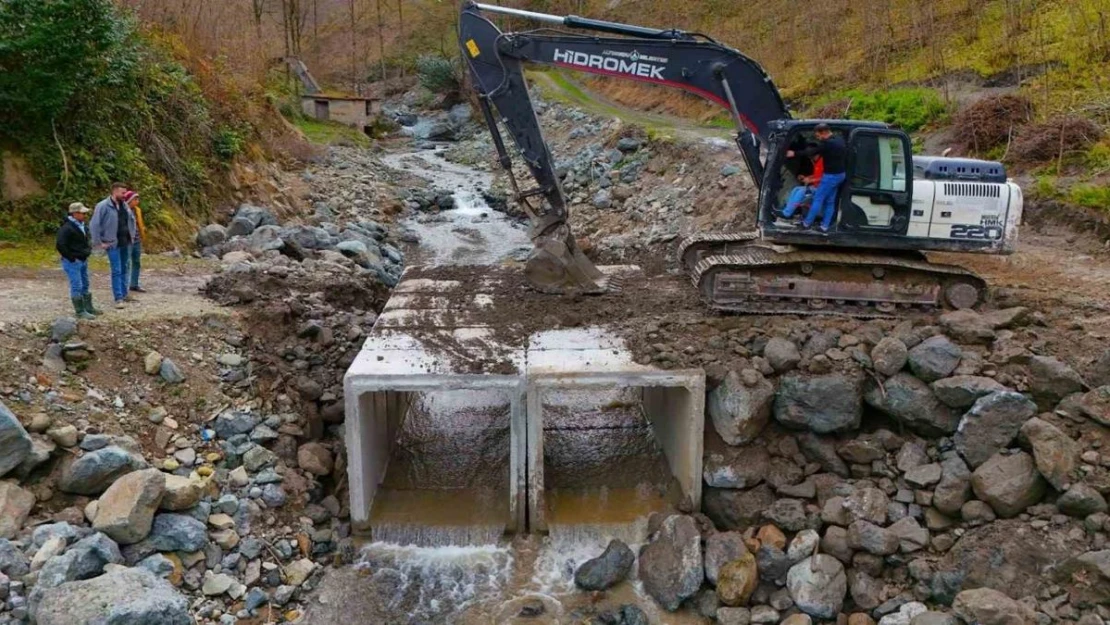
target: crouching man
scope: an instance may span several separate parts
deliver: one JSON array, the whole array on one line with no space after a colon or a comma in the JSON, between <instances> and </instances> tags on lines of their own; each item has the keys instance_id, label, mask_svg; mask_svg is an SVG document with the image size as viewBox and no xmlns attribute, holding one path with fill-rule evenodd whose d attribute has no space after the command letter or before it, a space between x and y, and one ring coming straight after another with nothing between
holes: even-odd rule
<instances>
[{"instance_id":1,"label":"crouching man","mask_svg":"<svg viewBox=\"0 0 1110 625\"><path fill-rule=\"evenodd\" d=\"M88 259L92 251L89 232L85 222L90 211L83 203L75 202L69 206L68 215L57 232L56 241L56 248L61 257L61 264L69 283L71 299L77 318L86 320L94 318L101 313L94 308L90 287L88 271Z\"/></svg>"}]
</instances>

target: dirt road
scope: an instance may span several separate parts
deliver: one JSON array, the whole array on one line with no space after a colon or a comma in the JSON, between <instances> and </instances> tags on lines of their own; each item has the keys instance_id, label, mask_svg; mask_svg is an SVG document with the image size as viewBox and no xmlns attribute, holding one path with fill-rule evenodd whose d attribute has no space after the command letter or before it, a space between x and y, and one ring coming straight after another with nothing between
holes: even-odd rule
<instances>
[{"instance_id":1,"label":"dirt road","mask_svg":"<svg viewBox=\"0 0 1110 625\"><path fill-rule=\"evenodd\" d=\"M226 311L198 292L210 275L198 268L189 270L161 269L145 273L143 283L148 293L135 295L137 302L128 304L122 311L113 307L109 275L104 272L90 272L95 303L105 313L101 320L138 320L198 316ZM69 298L67 281L60 270L0 268L0 321L9 323L48 322L60 316L74 314Z\"/></svg>"}]
</instances>

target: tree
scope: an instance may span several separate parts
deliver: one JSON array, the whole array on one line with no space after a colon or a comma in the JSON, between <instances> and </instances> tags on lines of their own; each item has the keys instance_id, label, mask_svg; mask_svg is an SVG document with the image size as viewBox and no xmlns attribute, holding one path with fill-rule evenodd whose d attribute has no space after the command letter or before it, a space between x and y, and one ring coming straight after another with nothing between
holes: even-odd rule
<instances>
[{"instance_id":1,"label":"tree","mask_svg":"<svg viewBox=\"0 0 1110 625\"><path fill-rule=\"evenodd\" d=\"M386 60L384 36L384 16L382 8L382 0L375 0L375 4L377 16L377 30L379 46L380 77L383 81L386 77Z\"/></svg>"},{"instance_id":2,"label":"tree","mask_svg":"<svg viewBox=\"0 0 1110 625\"><path fill-rule=\"evenodd\" d=\"M0 124L8 129L26 129L47 127L69 107L79 89L87 87L91 76L97 76L108 52L117 46L125 35L110 0L8 0L0 3Z\"/></svg>"}]
</instances>

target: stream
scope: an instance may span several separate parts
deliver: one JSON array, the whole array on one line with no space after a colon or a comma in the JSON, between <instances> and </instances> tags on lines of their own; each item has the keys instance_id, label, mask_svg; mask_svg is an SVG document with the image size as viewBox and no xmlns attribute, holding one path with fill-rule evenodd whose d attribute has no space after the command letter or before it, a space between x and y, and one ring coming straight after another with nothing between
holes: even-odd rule
<instances>
[{"instance_id":1,"label":"stream","mask_svg":"<svg viewBox=\"0 0 1110 625\"><path fill-rule=\"evenodd\" d=\"M329 572L305 621L311 623L349 622L357 614L359 623L422 625L565 624L593 623L596 615L631 604L639 607L653 624L682 625L706 622L698 616L665 613L644 592L633 567L629 580L602 594L576 590L573 572L586 560L599 556L612 538L623 540L636 552L646 540L649 514L673 508L678 488L643 413L637 388L545 395L545 482L548 534L507 536L509 443L509 398L487 391L428 393L417 398L406 419L370 515L374 541L363 546L357 565ZM435 188L453 192L455 208L436 212L417 211L399 223L414 244L406 252L410 265L491 265L525 258L530 248L526 226L490 208L481 194L493 182L492 174L449 162L439 150L393 153L382 158L388 166L425 179Z\"/></svg>"}]
</instances>

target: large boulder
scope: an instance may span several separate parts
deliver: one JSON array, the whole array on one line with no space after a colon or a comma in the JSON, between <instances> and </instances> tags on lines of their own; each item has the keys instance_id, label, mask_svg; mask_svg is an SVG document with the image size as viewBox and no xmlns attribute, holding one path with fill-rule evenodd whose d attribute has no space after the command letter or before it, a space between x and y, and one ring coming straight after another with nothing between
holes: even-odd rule
<instances>
[{"instance_id":1,"label":"large boulder","mask_svg":"<svg viewBox=\"0 0 1110 625\"><path fill-rule=\"evenodd\" d=\"M782 424L792 428L805 429L821 434L858 430L862 416L861 379L840 374L817 376L805 376L794 374L782 378L774 406L774 417Z\"/></svg>"},{"instance_id":2,"label":"large boulder","mask_svg":"<svg viewBox=\"0 0 1110 625\"><path fill-rule=\"evenodd\" d=\"M973 623L977 625L1026 625L1032 621L1031 616L1023 605L999 591L987 588L981 588L962 591L955 598L953 605L954 614L967 623Z\"/></svg>"},{"instance_id":3,"label":"large boulder","mask_svg":"<svg viewBox=\"0 0 1110 625\"><path fill-rule=\"evenodd\" d=\"M870 355L875 371L885 376L893 376L903 369L908 359L908 349L902 341L894 337L884 337L873 348Z\"/></svg>"},{"instance_id":4,"label":"large boulder","mask_svg":"<svg viewBox=\"0 0 1110 625\"><path fill-rule=\"evenodd\" d=\"M228 236L226 228L218 224L210 224L201 228L198 232L196 238L197 247L203 250L209 248L220 245L227 241Z\"/></svg>"},{"instance_id":5,"label":"large boulder","mask_svg":"<svg viewBox=\"0 0 1110 625\"><path fill-rule=\"evenodd\" d=\"M204 549L208 542L208 536L204 522L193 517L182 514L164 513L155 516L150 533L140 542L126 546L123 550L123 555L129 563L134 563L156 552L195 552Z\"/></svg>"},{"instance_id":6,"label":"large boulder","mask_svg":"<svg viewBox=\"0 0 1110 625\"><path fill-rule=\"evenodd\" d=\"M241 237L245 237L251 235L255 229L255 225L251 220L244 217L235 216L227 227L226 232L228 238Z\"/></svg>"},{"instance_id":7,"label":"large boulder","mask_svg":"<svg viewBox=\"0 0 1110 625\"><path fill-rule=\"evenodd\" d=\"M165 491L158 508L167 511L179 511L191 509L198 504L204 493L204 484L201 480L177 475L167 474L165 478Z\"/></svg>"},{"instance_id":8,"label":"large boulder","mask_svg":"<svg viewBox=\"0 0 1110 625\"><path fill-rule=\"evenodd\" d=\"M21 464L32 451L32 440L18 418L0 401L0 476L4 475Z\"/></svg>"},{"instance_id":9,"label":"large boulder","mask_svg":"<svg viewBox=\"0 0 1110 625\"><path fill-rule=\"evenodd\" d=\"M941 403L926 383L908 373L903 372L895 375L881 385L875 382L869 383L865 397L867 403L908 427L927 436L937 436L955 432L959 421L959 414Z\"/></svg>"},{"instance_id":10,"label":"large boulder","mask_svg":"<svg viewBox=\"0 0 1110 625\"><path fill-rule=\"evenodd\" d=\"M282 239L295 245L308 250L321 250L333 248L337 241L325 229L318 227L302 225L298 225L286 228L282 232Z\"/></svg>"},{"instance_id":11,"label":"large boulder","mask_svg":"<svg viewBox=\"0 0 1110 625\"><path fill-rule=\"evenodd\" d=\"M1110 604L1110 550L1090 551L1073 556L1061 563L1054 573L1055 580L1069 587L1070 601L1074 604ZM1080 579L1084 583L1075 583Z\"/></svg>"},{"instance_id":12,"label":"large boulder","mask_svg":"<svg viewBox=\"0 0 1110 625\"><path fill-rule=\"evenodd\" d=\"M32 614L34 621L41 625L190 625L193 621L189 611L189 602L166 581L141 568L114 570L92 579L67 583L45 591Z\"/></svg>"},{"instance_id":13,"label":"large boulder","mask_svg":"<svg viewBox=\"0 0 1110 625\"><path fill-rule=\"evenodd\" d=\"M1044 478L1056 489L1062 491L1073 481L1073 475L1078 466L1080 451L1079 445L1065 433L1054 425L1039 418L1034 417L1025 422L1020 431L1021 436L1031 445L1037 468Z\"/></svg>"},{"instance_id":14,"label":"large boulder","mask_svg":"<svg viewBox=\"0 0 1110 625\"><path fill-rule=\"evenodd\" d=\"M977 498L989 504L998 516L1005 518L1016 516L1030 506L1039 502L1045 494L1047 485L1037 469L1033 457L1023 451L1008 455L996 454L976 469L972 475L971 484Z\"/></svg>"},{"instance_id":15,"label":"large boulder","mask_svg":"<svg viewBox=\"0 0 1110 625\"><path fill-rule=\"evenodd\" d=\"M636 556L626 544L618 540L612 540L601 555L582 564L575 572L574 579L576 586L584 590L593 591L600 591L605 590L621 582L629 575Z\"/></svg>"},{"instance_id":16,"label":"large boulder","mask_svg":"<svg viewBox=\"0 0 1110 625\"><path fill-rule=\"evenodd\" d=\"M754 370L746 370L739 373L733 371L728 373L723 382L709 394L706 408L715 428L723 440L730 445L741 445L754 440L768 423L775 395L775 387L758 372Z\"/></svg>"},{"instance_id":17,"label":"large boulder","mask_svg":"<svg viewBox=\"0 0 1110 625\"><path fill-rule=\"evenodd\" d=\"M118 545L104 534L95 533L80 540L68 548L65 552L46 561L39 573L35 587L29 598L33 611L47 591L67 583L92 578L103 573L109 564L121 564L123 560Z\"/></svg>"},{"instance_id":18,"label":"large boulder","mask_svg":"<svg viewBox=\"0 0 1110 625\"><path fill-rule=\"evenodd\" d=\"M1084 518L1092 514L1106 512L1108 508L1106 500L1098 490L1087 484L1081 482L1073 485L1057 499L1056 504L1060 512L1076 518Z\"/></svg>"},{"instance_id":19,"label":"large boulder","mask_svg":"<svg viewBox=\"0 0 1110 625\"><path fill-rule=\"evenodd\" d=\"M722 566L749 553L742 534L738 532L716 532L707 537L705 541L704 560L704 566L707 580L713 585L717 584L718 574Z\"/></svg>"},{"instance_id":20,"label":"large boulder","mask_svg":"<svg viewBox=\"0 0 1110 625\"><path fill-rule=\"evenodd\" d=\"M1029 377L1029 389L1039 409L1047 411L1051 410L1064 398L1073 393L1084 391L1086 387L1082 379L1071 367L1055 358L1044 356L1034 356L1029 359L1027 366Z\"/></svg>"},{"instance_id":21,"label":"large boulder","mask_svg":"<svg viewBox=\"0 0 1110 625\"><path fill-rule=\"evenodd\" d=\"M986 587L1004 592L1014 597L1034 595L1044 588L1047 576L1064 561L1076 553L1081 552L1086 541L1084 537L1069 536L1067 532L1054 531L1048 532L1032 527L1026 520L1001 520L966 531L936 565L936 571L955 575L964 589Z\"/></svg>"},{"instance_id":22,"label":"large boulder","mask_svg":"<svg viewBox=\"0 0 1110 625\"><path fill-rule=\"evenodd\" d=\"M1036 414L1037 406L1022 394L1010 391L1000 391L978 399L972 407L961 419L955 439L956 448L972 468L978 467L997 452L1008 447L1021 429L1025 422Z\"/></svg>"},{"instance_id":23,"label":"large boulder","mask_svg":"<svg viewBox=\"0 0 1110 625\"><path fill-rule=\"evenodd\" d=\"M0 481L0 539L12 539L18 534L27 518L36 501L34 494L19 487L15 483Z\"/></svg>"},{"instance_id":24,"label":"large boulder","mask_svg":"<svg viewBox=\"0 0 1110 625\"><path fill-rule=\"evenodd\" d=\"M687 599L695 595L701 586L704 576L700 534L695 519L684 515L673 515L665 519L651 542L643 547L639 555L639 577L646 592L668 611L675 611Z\"/></svg>"},{"instance_id":25,"label":"large boulder","mask_svg":"<svg viewBox=\"0 0 1110 625\"><path fill-rule=\"evenodd\" d=\"M128 473L148 467L146 461L140 456L118 446L111 445L88 453L68 463L64 468L58 486L64 492L83 495L97 495L103 492L118 478Z\"/></svg>"},{"instance_id":26,"label":"large boulder","mask_svg":"<svg viewBox=\"0 0 1110 625\"><path fill-rule=\"evenodd\" d=\"M1080 414L1104 426L1110 426L1110 385L1105 385L1092 390L1081 396L1078 401L1078 409Z\"/></svg>"},{"instance_id":27,"label":"large boulder","mask_svg":"<svg viewBox=\"0 0 1110 625\"><path fill-rule=\"evenodd\" d=\"M96 516L93 521L94 530L101 531L120 544L133 544L145 538L150 531L154 515L163 497L166 480L165 474L157 469L147 469L130 473L119 478L105 491L98 501Z\"/></svg>"},{"instance_id":28,"label":"large boulder","mask_svg":"<svg viewBox=\"0 0 1110 625\"><path fill-rule=\"evenodd\" d=\"M738 607L747 605L749 600L759 583L759 575L755 556L750 553L745 553L739 557L725 564L720 568L716 591L721 604L732 607Z\"/></svg>"},{"instance_id":29,"label":"large boulder","mask_svg":"<svg viewBox=\"0 0 1110 625\"><path fill-rule=\"evenodd\" d=\"M769 470L770 456L765 445L754 445L719 451L707 451L703 463L703 479L708 486L717 488L744 489L754 487L764 480Z\"/></svg>"},{"instance_id":30,"label":"large boulder","mask_svg":"<svg viewBox=\"0 0 1110 625\"><path fill-rule=\"evenodd\" d=\"M991 378L979 376L959 375L938 380L932 383L931 387L938 399L947 406L956 409L968 409L980 398L996 392L1007 390L1005 386Z\"/></svg>"},{"instance_id":31,"label":"large boulder","mask_svg":"<svg viewBox=\"0 0 1110 625\"><path fill-rule=\"evenodd\" d=\"M761 484L753 489L745 490L706 488L703 494L703 511L720 530L743 530L760 522L763 518L764 511L774 503L776 497L769 485Z\"/></svg>"},{"instance_id":32,"label":"large boulder","mask_svg":"<svg viewBox=\"0 0 1110 625\"><path fill-rule=\"evenodd\" d=\"M911 371L919 378L927 382L933 382L950 375L957 367L962 357L962 350L943 335L939 335L927 339L908 351L908 361Z\"/></svg>"},{"instance_id":33,"label":"large boulder","mask_svg":"<svg viewBox=\"0 0 1110 625\"><path fill-rule=\"evenodd\" d=\"M963 343L990 343L996 335L993 325L990 320L973 310L966 309L948 312L942 315L939 320L941 327L950 335Z\"/></svg>"},{"instance_id":34,"label":"large boulder","mask_svg":"<svg viewBox=\"0 0 1110 625\"><path fill-rule=\"evenodd\" d=\"M787 575L787 588L796 606L806 614L819 619L835 619L842 607L847 590L847 579L844 567L837 559L829 555L819 554L805 559L791 567Z\"/></svg>"},{"instance_id":35,"label":"large boulder","mask_svg":"<svg viewBox=\"0 0 1110 625\"><path fill-rule=\"evenodd\" d=\"M1090 367L1088 371L1088 380L1092 387L1110 386L1110 349L1107 349Z\"/></svg>"},{"instance_id":36,"label":"large boulder","mask_svg":"<svg viewBox=\"0 0 1110 625\"><path fill-rule=\"evenodd\" d=\"M972 497L971 480L971 471L960 457L954 455L945 459L941 463L941 478L934 488L933 497L933 505L941 512L950 516L958 515L963 505Z\"/></svg>"},{"instance_id":37,"label":"large boulder","mask_svg":"<svg viewBox=\"0 0 1110 625\"><path fill-rule=\"evenodd\" d=\"M829 436L819 436L811 432L803 432L796 436L799 447L803 454L808 460L817 464L825 471L843 477L847 477L851 474L848 466L839 455L835 439Z\"/></svg>"},{"instance_id":38,"label":"large boulder","mask_svg":"<svg viewBox=\"0 0 1110 625\"><path fill-rule=\"evenodd\" d=\"M793 369L798 365L802 357L796 345L793 341L778 337L772 337L767 343L764 348L763 355L773 369L778 373L784 373Z\"/></svg>"}]
</instances>

